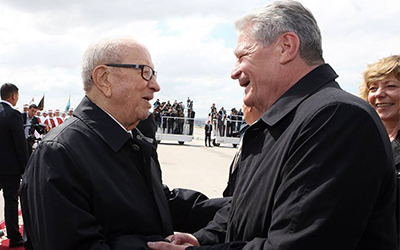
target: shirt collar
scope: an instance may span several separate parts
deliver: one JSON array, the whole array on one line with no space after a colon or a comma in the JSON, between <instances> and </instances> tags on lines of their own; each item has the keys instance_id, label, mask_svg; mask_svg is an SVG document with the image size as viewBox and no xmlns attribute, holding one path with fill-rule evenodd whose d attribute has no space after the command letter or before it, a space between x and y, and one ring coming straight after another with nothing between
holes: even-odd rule
<instances>
[{"instance_id":1,"label":"shirt collar","mask_svg":"<svg viewBox=\"0 0 400 250\"><path fill-rule=\"evenodd\" d=\"M7 101L3 100L0 100L0 103L4 103L8 104L11 108L14 108L12 104Z\"/></svg>"},{"instance_id":2,"label":"shirt collar","mask_svg":"<svg viewBox=\"0 0 400 250\"><path fill-rule=\"evenodd\" d=\"M278 122L297 106L305 99L312 94L321 87L326 84L330 82L335 80L338 76L332 68L327 64L323 64L314 69L301 79L286 92L261 116L261 120L267 124L267 125L272 126Z\"/></svg>"}]
</instances>

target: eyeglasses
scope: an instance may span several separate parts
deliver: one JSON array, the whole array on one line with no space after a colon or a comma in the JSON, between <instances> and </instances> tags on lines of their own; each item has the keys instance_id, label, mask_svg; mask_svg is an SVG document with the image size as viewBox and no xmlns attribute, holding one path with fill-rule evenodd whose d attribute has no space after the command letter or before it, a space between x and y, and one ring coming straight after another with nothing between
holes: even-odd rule
<instances>
[{"instance_id":1,"label":"eyeglasses","mask_svg":"<svg viewBox=\"0 0 400 250\"><path fill-rule=\"evenodd\" d=\"M115 67L126 68L130 68L141 69L141 75L144 80L149 81L151 80L153 76L156 78L157 78L157 72L147 65L131 64L105 64L106 66Z\"/></svg>"}]
</instances>

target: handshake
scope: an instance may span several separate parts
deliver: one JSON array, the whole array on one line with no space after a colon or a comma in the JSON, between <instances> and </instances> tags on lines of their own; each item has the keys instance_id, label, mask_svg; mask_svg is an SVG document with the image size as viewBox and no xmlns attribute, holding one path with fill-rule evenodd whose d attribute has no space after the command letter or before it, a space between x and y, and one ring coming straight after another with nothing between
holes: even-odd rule
<instances>
[{"instance_id":1,"label":"handshake","mask_svg":"<svg viewBox=\"0 0 400 250\"><path fill-rule=\"evenodd\" d=\"M188 248L186 247L195 246L200 246L199 242L198 241L192 234L182 233L177 232L173 235L169 236L165 239L171 243L159 241L157 242L148 242L147 244L150 249L155 250L182 250Z\"/></svg>"}]
</instances>

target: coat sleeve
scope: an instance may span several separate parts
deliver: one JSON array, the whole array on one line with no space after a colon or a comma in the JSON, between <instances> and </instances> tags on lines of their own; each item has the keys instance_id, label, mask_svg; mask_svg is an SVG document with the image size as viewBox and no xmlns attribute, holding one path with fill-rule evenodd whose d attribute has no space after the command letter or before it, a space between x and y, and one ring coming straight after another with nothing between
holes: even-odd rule
<instances>
[{"instance_id":1,"label":"coat sleeve","mask_svg":"<svg viewBox=\"0 0 400 250\"><path fill-rule=\"evenodd\" d=\"M299 127L298 131L291 140L281 175L281 182L274 198L274 206L270 225L267 231L267 237L254 238L246 242L232 242L210 246L192 247L203 249L262 249L266 250L285 249L307 249L311 250L324 249L397 249L394 240L394 209L395 179L392 156L381 129L368 113L354 106L339 104L321 110ZM370 239L371 246L362 245L365 237Z\"/></svg>"},{"instance_id":2,"label":"coat sleeve","mask_svg":"<svg viewBox=\"0 0 400 250\"><path fill-rule=\"evenodd\" d=\"M171 190L164 184L164 189L168 202L174 227L174 231L192 233L206 226L208 222L212 221L217 211L231 202L231 198L217 198L209 199L207 196L200 192L188 189L178 188Z\"/></svg>"},{"instance_id":3,"label":"coat sleeve","mask_svg":"<svg viewBox=\"0 0 400 250\"><path fill-rule=\"evenodd\" d=\"M199 230L193 234L197 239L201 245L206 245L217 244L225 242L228 218L231 204L231 199L229 202L223 207L217 211L212 221L209 222L206 227Z\"/></svg>"},{"instance_id":4,"label":"coat sleeve","mask_svg":"<svg viewBox=\"0 0 400 250\"><path fill-rule=\"evenodd\" d=\"M130 235L113 235L105 238L104 230L93 215L96 211L91 205L90 185L84 175L79 170L73 158L61 144L54 142L42 142L32 156L22 182L21 189L21 202L24 221L24 227L26 234L34 249L49 250L60 250L81 249L100 250L145 249L147 241L163 241L164 237L157 235L152 236Z\"/></svg>"}]
</instances>

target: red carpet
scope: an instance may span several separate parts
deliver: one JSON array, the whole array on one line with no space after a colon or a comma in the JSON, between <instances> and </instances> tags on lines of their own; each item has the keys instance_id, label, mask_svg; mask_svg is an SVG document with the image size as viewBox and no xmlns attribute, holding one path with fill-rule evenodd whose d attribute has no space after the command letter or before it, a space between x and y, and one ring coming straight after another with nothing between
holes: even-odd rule
<instances>
[{"instance_id":1,"label":"red carpet","mask_svg":"<svg viewBox=\"0 0 400 250\"><path fill-rule=\"evenodd\" d=\"M26 248L22 247L14 248L9 248L9 241L6 236L5 234L4 236L0 238L0 250L12 249L19 250L23 250ZM5 222L4 220L0 222L0 229L6 234L5 226ZM22 220L21 209L19 212L19 225L22 225ZM20 226L20 231L22 235L23 229L23 228L24 227Z\"/></svg>"}]
</instances>

